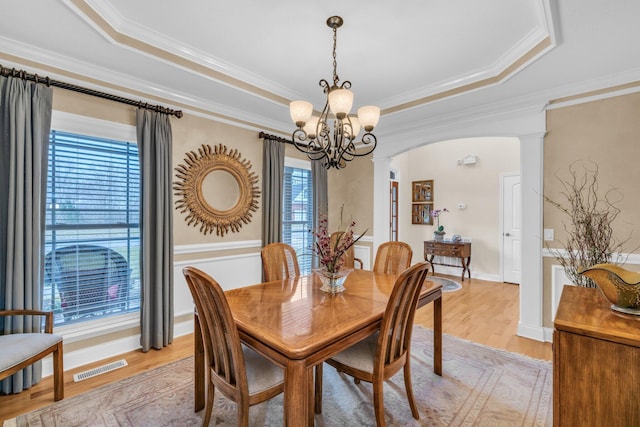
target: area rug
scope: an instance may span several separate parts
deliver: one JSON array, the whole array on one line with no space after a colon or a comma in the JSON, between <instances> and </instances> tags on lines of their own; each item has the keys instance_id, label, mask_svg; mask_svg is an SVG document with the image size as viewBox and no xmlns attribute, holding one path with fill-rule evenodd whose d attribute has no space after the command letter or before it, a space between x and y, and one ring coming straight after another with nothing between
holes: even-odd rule
<instances>
[{"instance_id":1,"label":"area rug","mask_svg":"<svg viewBox=\"0 0 640 427\"><path fill-rule=\"evenodd\" d=\"M443 377L433 374L432 362L433 346L432 331L415 326L412 350L412 374L414 391L420 415L420 421L413 418L406 398L402 372L384 384L385 417L389 426L552 426L552 372L550 363L479 345L447 335L443 336ZM63 400L52 405L5 422L6 426L200 426L202 413L193 412L193 358L187 358L75 397ZM325 364L324 372L323 411L315 419L317 426L374 426L375 422L372 401L372 385L362 382L357 385L348 377ZM250 408L250 426L282 426L282 394L274 399ZM236 406L217 392L211 425L236 426Z\"/></svg>"},{"instance_id":2,"label":"area rug","mask_svg":"<svg viewBox=\"0 0 640 427\"><path fill-rule=\"evenodd\" d=\"M442 292L451 292L456 291L462 288L462 286L460 283L450 279L434 276L428 276L427 279L429 281L440 283L442 284Z\"/></svg>"}]
</instances>

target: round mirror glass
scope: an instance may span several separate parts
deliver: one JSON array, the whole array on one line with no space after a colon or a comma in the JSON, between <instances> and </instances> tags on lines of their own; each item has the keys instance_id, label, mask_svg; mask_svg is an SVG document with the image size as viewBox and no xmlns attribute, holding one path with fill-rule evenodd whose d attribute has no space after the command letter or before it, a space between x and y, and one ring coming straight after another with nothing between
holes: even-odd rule
<instances>
[{"instance_id":1,"label":"round mirror glass","mask_svg":"<svg viewBox=\"0 0 640 427\"><path fill-rule=\"evenodd\" d=\"M204 200L213 208L217 210L224 211L231 209L237 204L240 196L240 188L234 176L229 172L222 170L213 170L202 180L202 192Z\"/></svg>"}]
</instances>

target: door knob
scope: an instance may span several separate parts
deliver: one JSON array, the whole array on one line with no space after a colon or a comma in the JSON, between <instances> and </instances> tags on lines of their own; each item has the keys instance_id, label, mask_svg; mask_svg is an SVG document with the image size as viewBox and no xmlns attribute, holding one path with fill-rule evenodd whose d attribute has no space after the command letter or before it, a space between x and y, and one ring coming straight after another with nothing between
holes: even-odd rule
<instances>
[{"instance_id":1,"label":"door knob","mask_svg":"<svg viewBox=\"0 0 640 427\"><path fill-rule=\"evenodd\" d=\"M510 235L511 234L507 232L503 234L505 235L503 236L505 236L509 237Z\"/></svg>"}]
</instances>

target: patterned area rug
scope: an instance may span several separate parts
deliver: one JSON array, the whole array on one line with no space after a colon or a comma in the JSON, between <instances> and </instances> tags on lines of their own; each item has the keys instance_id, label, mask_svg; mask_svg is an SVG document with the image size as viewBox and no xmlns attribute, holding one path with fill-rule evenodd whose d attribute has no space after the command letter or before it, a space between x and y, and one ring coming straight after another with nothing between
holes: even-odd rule
<instances>
[{"instance_id":1,"label":"patterned area rug","mask_svg":"<svg viewBox=\"0 0 640 427\"><path fill-rule=\"evenodd\" d=\"M429 281L437 282L442 284L442 292L451 292L459 290L463 287L459 282L446 278L439 277L435 276L428 276L427 279Z\"/></svg>"},{"instance_id":2,"label":"patterned area rug","mask_svg":"<svg viewBox=\"0 0 640 427\"><path fill-rule=\"evenodd\" d=\"M413 419L406 399L402 373L397 374L383 386L387 423L393 426L552 426L552 372L550 363L499 350L489 348L446 335L443 340L443 377L436 376L432 370L432 331L417 326L414 331L412 354L412 374L414 391L420 414L420 420ZM4 426L200 426L202 413L193 413L193 358L188 358L63 401L5 422ZM324 365L323 413L316 416L316 426L375 426L371 385L363 382L357 385L348 377L337 373L332 367ZM282 394L268 402L250 408L250 425L255 426L282 426ZM236 426L236 405L217 394L211 425Z\"/></svg>"}]
</instances>

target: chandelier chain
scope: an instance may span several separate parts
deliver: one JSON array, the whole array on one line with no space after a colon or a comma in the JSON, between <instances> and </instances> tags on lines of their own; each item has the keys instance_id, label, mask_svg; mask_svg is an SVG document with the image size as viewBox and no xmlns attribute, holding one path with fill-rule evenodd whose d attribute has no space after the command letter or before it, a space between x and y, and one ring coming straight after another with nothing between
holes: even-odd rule
<instances>
[{"instance_id":1,"label":"chandelier chain","mask_svg":"<svg viewBox=\"0 0 640 427\"><path fill-rule=\"evenodd\" d=\"M334 86L338 87L339 79L337 73L337 57L336 53L337 39L337 29L334 25L333 30L333 53L332 51L333 57L333 80Z\"/></svg>"}]
</instances>

